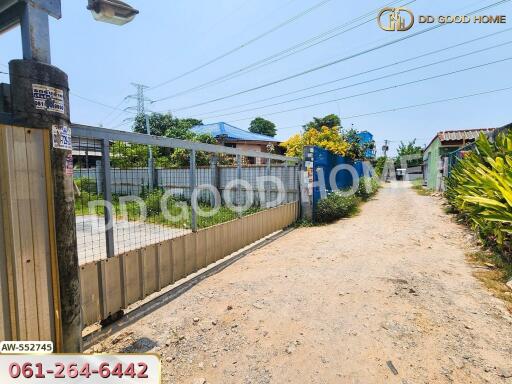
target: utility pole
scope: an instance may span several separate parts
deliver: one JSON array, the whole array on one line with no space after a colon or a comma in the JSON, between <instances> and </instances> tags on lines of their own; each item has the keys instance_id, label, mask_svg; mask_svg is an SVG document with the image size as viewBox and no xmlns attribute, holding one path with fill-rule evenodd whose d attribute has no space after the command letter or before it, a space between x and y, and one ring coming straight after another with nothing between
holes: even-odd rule
<instances>
[{"instance_id":1,"label":"utility pole","mask_svg":"<svg viewBox=\"0 0 512 384\"><path fill-rule=\"evenodd\" d=\"M9 61L10 85L2 85L0 105L6 106L0 115L0 228L0 277L2 288L2 314L0 334L4 335L4 340L54 341L56 352L76 353L82 351L81 289L76 230L68 75L51 64L49 16L61 19L61 0L0 0L0 34L20 24L23 59ZM88 8L97 20L122 25L134 19L138 11L120 0L88 0Z\"/></svg>"},{"instance_id":2,"label":"utility pole","mask_svg":"<svg viewBox=\"0 0 512 384\"><path fill-rule=\"evenodd\" d=\"M136 99L137 103L137 107L136 108L138 117L142 116L144 118L144 122L147 134L151 136L151 129L149 120L149 116L146 112L145 103L151 100L145 98L144 92L148 87L144 85L137 83L131 83L136 89L136 94L128 96L127 98ZM154 161L152 147L148 145L148 166L149 186L149 190L153 192L154 184Z\"/></svg>"},{"instance_id":3,"label":"utility pole","mask_svg":"<svg viewBox=\"0 0 512 384\"><path fill-rule=\"evenodd\" d=\"M387 157L387 153L389 149L389 141L387 140L386 139L382 148L383 152L383 156L386 157Z\"/></svg>"},{"instance_id":4,"label":"utility pole","mask_svg":"<svg viewBox=\"0 0 512 384\"><path fill-rule=\"evenodd\" d=\"M36 237L47 242L52 268L51 275L55 282L51 293L57 298L54 302L55 318L55 342L57 351L74 352L82 352L81 296L80 292L79 263L77 248L73 179L73 162L71 140L68 76L63 71L51 65L49 26L49 15L60 19L61 13L60 1L11 1L12 7L5 11L5 15L9 15L9 9L21 27L23 50L23 59L9 61L10 79L11 115L13 119L13 130L38 139L41 145L32 149L32 154L37 157L33 164L40 163L42 168L33 171L46 182L46 191L41 197L44 201L37 197L31 202L24 196L14 197L10 204L26 204L43 206L47 216L47 227L38 222L37 226L32 224L32 234L28 234L21 240L29 244L36 243ZM36 252L25 263L45 265L44 252ZM20 143L19 148L6 148L6 151L30 151L28 144ZM7 169L8 174L18 171L6 162L1 165ZM32 220L27 214L19 211L20 220ZM17 177L29 179L35 175L19 173ZM48 293L40 290L36 293L42 298ZM8 179L2 182L11 184L15 181ZM27 323L35 320L27 317Z\"/></svg>"}]
</instances>

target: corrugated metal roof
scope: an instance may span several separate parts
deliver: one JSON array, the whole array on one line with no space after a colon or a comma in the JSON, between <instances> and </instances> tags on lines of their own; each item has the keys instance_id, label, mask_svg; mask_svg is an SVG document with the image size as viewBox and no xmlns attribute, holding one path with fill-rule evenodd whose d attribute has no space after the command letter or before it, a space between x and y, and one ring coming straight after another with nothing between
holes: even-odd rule
<instances>
[{"instance_id":1,"label":"corrugated metal roof","mask_svg":"<svg viewBox=\"0 0 512 384\"><path fill-rule=\"evenodd\" d=\"M215 137L226 135L228 139L232 140L241 141L255 141L278 142L273 137L252 133L233 126L229 124L222 122L217 123L204 125L198 125L191 128L192 131L197 134L210 134Z\"/></svg>"},{"instance_id":2,"label":"corrugated metal roof","mask_svg":"<svg viewBox=\"0 0 512 384\"><path fill-rule=\"evenodd\" d=\"M439 132L438 135L439 138L442 143L446 142L455 141L471 141L475 140L479 137L480 133L488 133L492 132L496 128L484 128L482 129L461 130L455 131L449 131Z\"/></svg>"}]
</instances>

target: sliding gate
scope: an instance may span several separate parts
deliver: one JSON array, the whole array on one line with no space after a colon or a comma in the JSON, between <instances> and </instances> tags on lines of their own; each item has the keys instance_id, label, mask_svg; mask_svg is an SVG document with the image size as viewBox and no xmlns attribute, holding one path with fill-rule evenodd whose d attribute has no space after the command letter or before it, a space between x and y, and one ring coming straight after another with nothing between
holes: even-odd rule
<instances>
[{"instance_id":1,"label":"sliding gate","mask_svg":"<svg viewBox=\"0 0 512 384\"><path fill-rule=\"evenodd\" d=\"M299 215L299 159L255 151L242 151L227 147L83 126L73 126L73 148L78 250L81 272L82 309L84 326L90 325L114 315L131 305L250 244L295 222Z\"/></svg>"}]
</instances>

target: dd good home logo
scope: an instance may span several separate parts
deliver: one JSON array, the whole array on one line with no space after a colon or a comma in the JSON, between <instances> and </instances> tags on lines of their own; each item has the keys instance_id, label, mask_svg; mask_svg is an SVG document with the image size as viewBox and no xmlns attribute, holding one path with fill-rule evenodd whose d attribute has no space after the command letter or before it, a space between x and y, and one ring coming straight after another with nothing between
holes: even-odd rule
<instances>
[{"instance_id":1,"label":"dd good home logo","mask_svg":"<svg viewBox=\"0 0 512 384\"><path fill-rule=\"evenodd\" d=\"M404 8L385 8L380 11L377 19L379 24L380 28L386 31L406 31L412 28L414 24L414 17L413 13L409 10Z\"/></svg>"}]
</instances>

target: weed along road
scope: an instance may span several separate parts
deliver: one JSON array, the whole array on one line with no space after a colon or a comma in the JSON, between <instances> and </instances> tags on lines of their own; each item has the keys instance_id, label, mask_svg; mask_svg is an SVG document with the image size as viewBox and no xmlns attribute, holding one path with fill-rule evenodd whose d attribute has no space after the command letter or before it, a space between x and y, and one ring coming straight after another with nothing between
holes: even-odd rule
<instances>
[{"instance_id":1,"label":"weed along road","mask_svg":"<svg viewBox=\"0 0 512 384\"><path fill-rule=\"evenodd\" d=\"M253 252L214 276L206 279L179 297L94 347L95 352L155 352L162 355L165 383L453 383L512 383L512 319L503 302L495 298L473 275L475 269L465 257L473 248L470 233L444 212L439 199L429 196L420 196L405 183L388 184L353 217L325 226L298 229Z\"/></svg>"}]
</instances>

